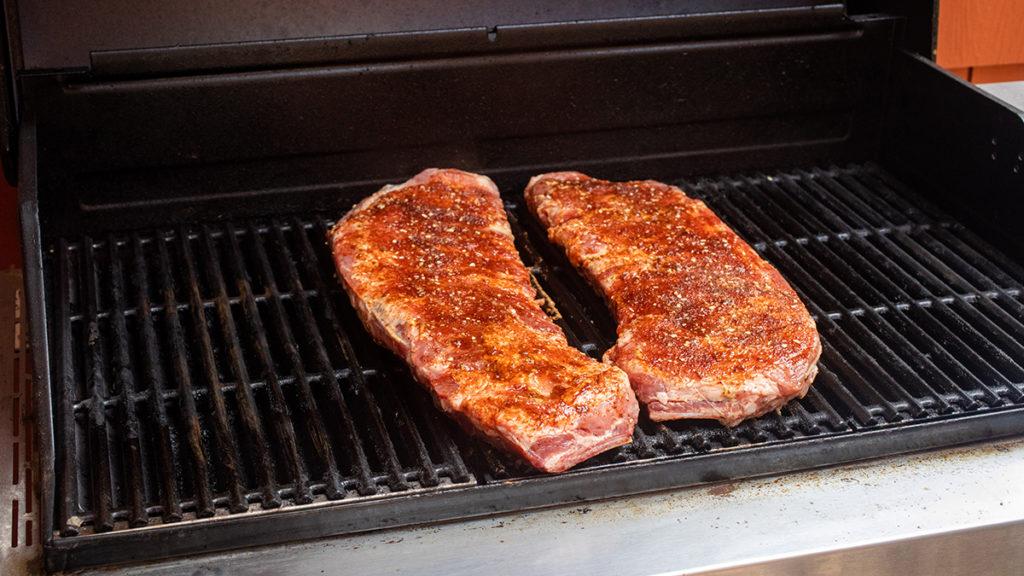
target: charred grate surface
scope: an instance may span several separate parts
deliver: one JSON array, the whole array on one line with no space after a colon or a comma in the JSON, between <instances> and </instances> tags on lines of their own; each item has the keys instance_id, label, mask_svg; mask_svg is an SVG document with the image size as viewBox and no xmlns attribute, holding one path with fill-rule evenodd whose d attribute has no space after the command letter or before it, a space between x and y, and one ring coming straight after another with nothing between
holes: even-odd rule
<instances>
[{"instance_id":1,"label":"charred grate surface","mask_svg":"<svg viewBox=\"0 0 1024 576\"><path fill-rule=\"evenodd\" d=\"M58 539L331 500L341 504L501 483L536 474L455 428L415 384L402 364L369 340L336 280L325 238L331 219L307 215L293 218L209 224L96 238L70 238L57 241L48 256L56 456L53 532ZM865 165L680 182L689 193L702 198L790 280L818 320L824 347L819 376L806 398L731 430L707 421L660 424L642 419L631 444L593 459L578 468L595 469L832 437L852 437L869 430L1024 406L1024 271L876 166ZM614 323L602 302L544 235L512 190L507 208L521 254L537 280L539 292L554 302L570 342L598 359L614 340Z\"/></svg>"}]
</instances>

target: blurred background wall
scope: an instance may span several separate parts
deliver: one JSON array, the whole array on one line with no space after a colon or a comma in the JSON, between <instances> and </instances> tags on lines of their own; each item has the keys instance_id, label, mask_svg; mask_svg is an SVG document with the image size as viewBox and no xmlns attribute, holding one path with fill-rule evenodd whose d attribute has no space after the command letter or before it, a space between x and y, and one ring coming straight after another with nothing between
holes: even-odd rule
<instances>
[{"instance_id":1,"label":"blurred background wall","mask_svg":"<svg viewBox=\"0 0 1024 576\"><path fill-rule=\"evenodd\" d=\"M940 0L936 58L939 65L976 84L1024 80L1024 0Z\"/></svg>"}]
</instances>

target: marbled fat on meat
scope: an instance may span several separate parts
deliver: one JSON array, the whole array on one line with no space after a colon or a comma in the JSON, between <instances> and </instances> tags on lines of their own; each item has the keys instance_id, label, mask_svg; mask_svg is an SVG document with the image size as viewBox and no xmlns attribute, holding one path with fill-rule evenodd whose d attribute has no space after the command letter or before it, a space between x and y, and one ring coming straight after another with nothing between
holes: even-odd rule
<instances>
[{"instance_id":1,"label":"marbled fat on meat","mask_svg":"<svg viewBox=\"0 0 1024 576\"><path fill-rule=\"evenodd\" d=\"M538 304L528 271L520 261L496 186L486 177L460 171L430 169L399 186L387 186L358 204L331 230L329 238L339 276L359 316L374 338L406 361L418 381L432 393L437 404L468 429L517 454L541 470L557 473L601 452L629 442L637 419L638 405L622 370L592 359L568 345L565 336Z\"/></svg>"},{"instance_id":2,"label":"marbled fat on meat","mask_svg":"<svg viewBox=\"0 0 1024 576\"><path fill-rule=\"evenodd\" d=\"M654 181L608 182L574 172L543 174L532 179L524 193L529 207L547 229L550 239L564 248L570 260L604 296L618 321L618 340L605 357L627 372L636 394L654 420L714 418L729 426L777 408L806 393L815 375L821 347L814 321L787 281L699 200L689 198L678 188Z\"/></svg>"}]
</instances>

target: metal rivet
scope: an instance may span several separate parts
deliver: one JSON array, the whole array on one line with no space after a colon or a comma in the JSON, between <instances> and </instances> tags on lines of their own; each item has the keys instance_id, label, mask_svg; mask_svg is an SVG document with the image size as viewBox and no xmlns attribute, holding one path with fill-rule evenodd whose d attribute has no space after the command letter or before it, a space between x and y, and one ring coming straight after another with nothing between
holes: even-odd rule
<instances>
[{"instance_id":1,"label":"metal rivet","mask_svg":"<svg viewBox=\"0 0 1024 576\"><path fill-rule=\"evenodd\" d=\"M998 142L997 138L993 137L991 140L991 144L992 146L996 146Z\"/></svg>"},{"instance_id":2,"label":"metal rivet","mask_svg":"<svg viewBox=\"0 0 1024 576\"><path fill-rule=\"evenodd\" d=\"M997 158L997 155L994 151L991 155L991 159L994 160L998 159Z\"/></svg>"}]
</instances>

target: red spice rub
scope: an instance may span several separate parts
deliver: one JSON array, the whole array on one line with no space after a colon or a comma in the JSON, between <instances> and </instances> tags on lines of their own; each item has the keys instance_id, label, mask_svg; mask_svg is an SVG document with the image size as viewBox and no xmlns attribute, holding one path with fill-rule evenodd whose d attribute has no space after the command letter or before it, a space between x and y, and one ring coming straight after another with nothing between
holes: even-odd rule
<instances>
[{"instance_id":1,"label":"red spice rub","mask_svg":"<svg viewBox=\"0 0 1024 576\"><path fill-rule=\"evenodd\" d=\"M419 382L432 392L438 405L467 428L522 456L538 469L557 473L607 449L630 442L639 409L625 374L616 367L595 361L567 344L565 336L540 307L526 267L520 261L496 186L486 177L460 171L430 169L399 186L388 186L360 203L335 226L329 237L341 281L357 311L374 338L406 361Z\"/></svg>"},{"instance_id":2,"label":"red spice rub","mask_svg":"<svg viewBox=\"0 0 1024 576\"><path fill-rule=\"evenodd\" d=\"M603 294L618 320L618 341L605 357L627 372L640 401L647 406L652 419L710 418L731 426L747 418L761 415L805 394L817 372L821 346L813 319L786 280L700 201L688 197L678 188L653 181L607 182L574 172L543 174L532 179L525 192L528 205L548 230L549 237L564 248L570 260Z\"/></svg>"}]
</instances>

